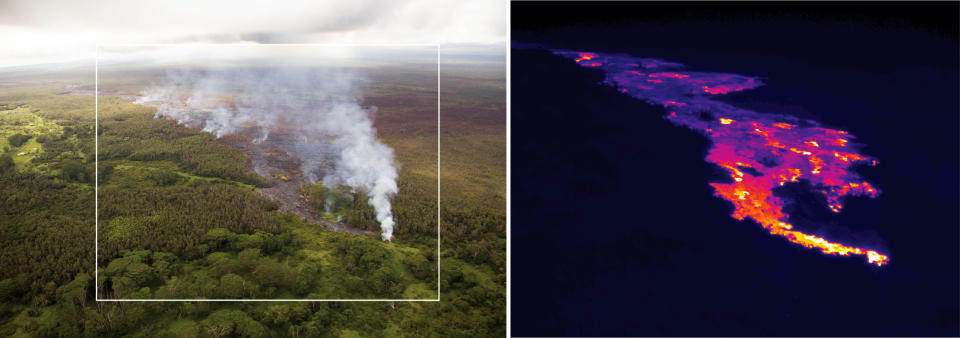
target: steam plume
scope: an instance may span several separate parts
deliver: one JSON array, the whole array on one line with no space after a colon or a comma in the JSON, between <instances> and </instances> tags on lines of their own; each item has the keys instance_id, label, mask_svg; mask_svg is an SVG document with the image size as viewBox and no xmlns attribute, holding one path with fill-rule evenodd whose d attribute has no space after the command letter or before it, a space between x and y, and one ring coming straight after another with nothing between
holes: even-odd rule
<instances>
[{"instance_id":1,"label":"steam plume","mask_svg":"<svg viewBox=\"0 0 960 338\"><path fill-rule=\"evenodd\" d=\"M394 225L390 197L398 192L393 150L379 141L371 119L377 108L364 109L358 102L362 92L360 85L363 81L356 73L339 69L291 67L269 68L215 68L168 71L165 80L142 91L143 96L135 102L157 106L156 118L172 118L180 123L212 133L218 138L229 134L244 133L251 136L256 143L266 142L272 134L285 133L285 141L277 143L287 152L301 159L301 171L305 179L311 183L321 179L328 186L343 184L366 192L369 196L368 203L374 207L384 241L392 239Z\"/></svg>"}]
</instances>

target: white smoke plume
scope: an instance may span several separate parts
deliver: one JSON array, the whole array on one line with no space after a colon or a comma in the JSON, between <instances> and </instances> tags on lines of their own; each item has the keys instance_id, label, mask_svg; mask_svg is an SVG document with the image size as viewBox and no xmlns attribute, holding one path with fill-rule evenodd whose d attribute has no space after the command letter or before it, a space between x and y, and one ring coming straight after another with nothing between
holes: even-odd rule
<instances>
[{"instance_id":1,"label":"white smoke plume","mask_svg":"<svg viewBox=\"0 0 960 338\"><path fill-rule=\"evenodd\" d=\"M368 203L375 209L383 240L392 240L394 222L390 197L398 192L393 150L379 141L370 116L376 113L376 107L365 109L360 104L362 78L354 72L338 69L310 67L248 67L244 68L214 68L168 71L165 80L144 90L136 102L155 106L159 109L155 117L173 119L179 123L209 132L218 138L229 134L248 133L258 143L268 140L272 133L282 132L294 141L284 150L300 158L303 177L311 183L321 179L328 186L343 184L366 192L369 196Z\"/></svg>"}]
</instances>

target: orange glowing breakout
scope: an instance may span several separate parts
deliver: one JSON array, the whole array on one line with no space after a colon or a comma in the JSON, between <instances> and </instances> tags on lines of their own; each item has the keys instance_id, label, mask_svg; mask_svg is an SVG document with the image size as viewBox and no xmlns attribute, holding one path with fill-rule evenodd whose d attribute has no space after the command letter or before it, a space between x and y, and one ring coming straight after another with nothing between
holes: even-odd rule
<instances>
[{"instance_id":1,"label":"orange glowing breakout","mask_svg":"<svg viewBox=\"0 0 960 338\"><path fill-rule=\"evenodd\" d=\"M597 55L593 53L579 53L578 58L574 60L581 65L583 66L596 67L603 65L600 63L592 62L594 63L586 62L582 62L584 61L588 61L596 57Z\"/></svg>"},{"instance_id":2,"label":"orange glowing breakout","mask_svg":"<svg viewBox=\"0 0 960 338\"><path fill-rule=\"evenodd\" d=\"M841 197L851 195L878 196L879 190L848 169L855 161L876 165L876 160L857 153L855 145L848 141L854 137L845 131L820 127L817 122L780 114L763 114L739 108L714 100L710 96L755 88L764 84L757 78L734 74L681 71L684 65L655 59L639 59L635 57L555 50L555 54L574 59L578 64L588 67L598 67L606 72L605 84L616 87L620 92L669 109L668 120L707 135L714 142L705 160L725 169L732 181L711 183L716 195L732 203L734 207L732 217L738 220L752 219L773 235L781 236L794 243L832 255L863 255L869 263L881 266L889 262L889 257L872 250L848 246L795 230L783 208L785 202L774 194L774 189L801 180L806 180L820 193L826 196L828 209L836 213L842 210ZM702 118L702 112L711 112L716 120Z\"/></svg>"}]
</instances>

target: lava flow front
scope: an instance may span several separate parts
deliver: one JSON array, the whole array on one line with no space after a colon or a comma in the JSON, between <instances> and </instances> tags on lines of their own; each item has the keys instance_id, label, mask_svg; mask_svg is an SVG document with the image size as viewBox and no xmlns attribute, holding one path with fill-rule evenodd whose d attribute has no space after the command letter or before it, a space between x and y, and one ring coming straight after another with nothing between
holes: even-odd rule
<instances>
[{"instance_id":1,"label":"lava flow front","mask_svg":"<svg viewBox=\"0 0 960 338\"><path fill-rule=\"evenodd\" d=\"M807 180L825 196L831 211L838 213L843 208L839 198L848 195L877 196L878 190L849 169L853 162L863 162L876 166L876 161L858 153L849 140L854 137L845 131L820 127L815 121L803 120L788 115L764 114L742 109L714 100L710 96L755 88L764 84L757 78L733 74L682 71L684 65L655 59L565 51L554 51L559 55L572 59L581 66L602 69L605 73L605 83L615 87L621 92L666 108L670 121L706 134L714 142L705 160L723 168L729 173L732 183L711 183L716 195L732 203L736 207L731 217L740 220L750 217L770 232L808 248L816 248L827 254L866 256L868 262L881 266L889 262L889 257L872 250L848 246L795 230L783 210L784 201L774 195L773 189L802 179ZM713 118L703 119L703 113L713 114Z\"/></svg>"}]
</instances>

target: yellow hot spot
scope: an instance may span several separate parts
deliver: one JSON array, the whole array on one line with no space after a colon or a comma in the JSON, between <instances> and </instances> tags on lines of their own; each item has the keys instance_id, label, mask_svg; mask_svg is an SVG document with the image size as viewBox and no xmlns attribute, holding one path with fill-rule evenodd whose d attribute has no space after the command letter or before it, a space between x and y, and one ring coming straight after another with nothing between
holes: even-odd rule
<instances>
[{"instance_id":1,"label":"yellow hot spot","mask_svg":"<svg viewBox=\"0 0 960 338\"><path fill-rule=\"evenodd\" d=\"M787 223L782 222L778 222L778 227L785 229L792 229L792 225Z\"/></svg>"},{"instance_id":2,"label":"yellow hot spot","mask_svg":"<svg viewBox=\"0 0 960 338\"><path fill-rule=\"evenodd\" d=\"M801 176L801 170L796 168L792 168L788 170L791 174L791 176L790 181L795 182L797 181L797 178Z\"/></svg>"},{"instance_id":3,"label":"yellow hot spot","mask_svg":"<svg viewBox=\"0 0 960 338\"><path fill-rule=\"evenodd\" d=\"M734 120L725 118L720 118L719 120L721 124L728 125L735 121Z\"/></svg>"},{"instance_id":4,"label":"yellow hot spot","mask_svg":"<svg viewBox=\"0 0 960 338\"><path fill-rule=\"evenodd\" d=\"M765 131L762 130L758 128L754 128L756 129L754 130L756 134L766 137L769 137L769 134Z\"/></svg>"},{"instance_id":5,"label":"yellow hot spot","mask_svg":"<svg viewBox=\"0 0 960 338\"><path fill-rule=\"evenodd\" d=\"M869 262L881 266L887 263L889 259L886 255L882 255L873 250L867 252Z\"/></svg>"},{"instance_id":6,"label":"yellow hot spot","mask_svg":"<svg viewBox=\"0 0 960 338\"><path fill-rule=\"evenodd\" d=\"M777 148L785 149L787 147L784 145L776 141L768 141L767 145Z\"/></svg>"},{"instance_id":7,"label":"yellow hot spot","mask_svg":"<svg viewBox=\"0 0 960 338\"><path fill-rule=\"evenodd\" d=\"M736 182L740 182L742 181L743 173L739 170L736 167L727 165L723 165L723 167L728 169L732 172L731 176Z\"/></svg>"}]
</instances>

